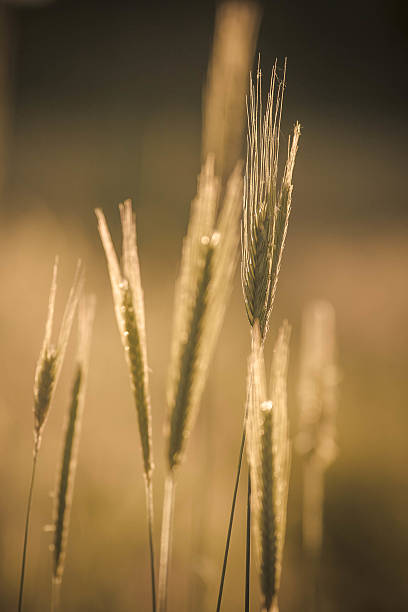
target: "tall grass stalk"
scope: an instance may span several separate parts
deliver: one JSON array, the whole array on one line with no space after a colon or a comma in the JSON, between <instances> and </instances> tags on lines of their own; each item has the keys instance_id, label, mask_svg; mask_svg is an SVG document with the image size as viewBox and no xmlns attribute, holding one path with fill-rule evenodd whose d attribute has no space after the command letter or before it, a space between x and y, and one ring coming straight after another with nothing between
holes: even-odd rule
<instances>
[{"instance_id":1,"label":"tall grass stalk","mask_svg":"<svg viewBox=\"0 0 408 612\"><path fill-rule=\"evenodd\" d=\"M288 357L289 328L286 322L280 329L274 352L269 393L267 391L262 341L258 324L254 328L252 351L250 365L253 376L248 381L251 386L247 428L247 453L251 476L253 521L252 525L256 547L262 598L262 611L278 610L277 600L279 590L286 525L286 514L290 464L290 449L287 414L286 386Z\"/></svg>"},{"instance_id":2,"label":"tall grass stalk","mask_svg":"<svg viewBox=\"0 0 408 612\"><path fill-rule=\"evenodd\" d=\"M75 313L82 287L83 281L82 267L79 261L74 280L64 312L57 342L55 347L51 342L55 302L57 287L58 257L54 263L44 338L36 368L34 386L34 441L32 471L28 497L24 535L22 562L19 588L18 611L22 610L26 561L32 498L38 457L41 444L43 431L47 420L55 389L61 370L70 334Z\"/></svg>"},{"instance_id":3,"label":"tall grass stalk","mask_svg":"<svg viewBox=\"0 0 408 612\"><path fill-rule=\"evenodd\" d=\"M246 165L244 182L243 215L241 229L241 277L245 306L251 329L252 345L254 325L258 323L260 336L262 345L267 335L270 316L274 303L291 208L292 192L293 188L292 179L300 134L300 125L296 123L292 137L288 143L288 153L282 176L279 181L279 163L280 129L286 73L286 62L282 81L278 79L276 62L273 67L265 112L262 105L262 76L259 65L255 84L250 78L250 91L247 103L248 128ZM248 411L248 394L245 409L243 430L225 548L216 610L220 611L228 558L231 532L235 512L236 496L239 481L246 434L246 423ZM245 566L249 571L248 558ZM249 590L249 578L246 583Z\"/></svg>"},{"instance_id":4,"label":"tall grass stalk","mask_svg":"<svg viewBox=\"0 0 408 612\"><path fill-rule=\"evenodd\" d=\"M143 292L141 282L136 237L136 223L130 199L119 206L122 226L122 269L119 264L104 214L99 209L95 210L98 221L98 228L105 252L111 284L117 323L129 370L130 382L137 412L145 481L151 578L153 612L156 610L156 598L153 523L153 488L152 479L154 466L152 444L151 410L149 389Z\"/></svg>"},{"instance_id":5,"label":"tall grass stalk","mask_svg":"<svg viewBox=\"0 0 408 612\"><path fill-rule=\"evenodd\" d=\"M310 610L319 608L318 579L323 532L324 475L335 458L337 452L336 433L337 394L338 390L338 370L336 360L335 313L332 304L322 300L310 303L303 312L299 390L299 430L296 447L303 459L303 506L302 519L303 545L309 571L308 583L309 587L308 599Z\"/></svg>"},{"instance_id":6,"label":"tall grass stalk","mask_svg":"<svg viewBox=\"0 0 408 612\"><path fill-rule=\"evenodd\" d=\"M54 499L54 511L53 528L54 536L51 548L53 552L52 593L51 610L56 612L59 608L60 596L60 590L64 569L74 485L84 402L87 379L91 337L95 308L95 296L86 296L79 301L78 330L78 344L75 371L71 394L71 399L66 417L65 430L61 461Z\"/></svg>"},{"instance_id":7,"label":"tall grass stalk","mask_svg":"<svg viewBox=\"0 0 408 612\"><path fill-rule=\"evenodd\" d=\"M204 166L199 179L197 195L192 204L188 229L183 248L181 267L177 283L175 299L172 351L169 372L168 395L168 409L165 431L167 442L167 458L168 474L166 479L162 530L159 587L159 611L164 612L167 606L168 579L171 550L172 526L176 471L184 457L188 439L196 418L211 358L222 323L228 298L232 288L233 275L236 267L239 236L240 205L242 196L241 168L237 167L229 179L223 204L217 221L216 212L219 195L219 185L214 173L214 162L210 158Z\"/></svg>"}]
</instances>

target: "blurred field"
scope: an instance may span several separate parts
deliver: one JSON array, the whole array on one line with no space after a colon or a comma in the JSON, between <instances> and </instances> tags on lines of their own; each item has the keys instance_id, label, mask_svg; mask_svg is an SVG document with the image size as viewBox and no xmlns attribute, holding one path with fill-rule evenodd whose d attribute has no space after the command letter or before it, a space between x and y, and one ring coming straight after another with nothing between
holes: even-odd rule
<instances>
[{"instance_id":1,"label":"blurred field","mask_svg":"<svg viewBox=\"0 0 408 612\"><path fill-rule=\"evenodd\" d=\"M40 62L34 79L34 59L28 57L34 31L45 32L54 18L56 38L64 16L53 7L14 18L20 33L12 129L8 142L8 174L0 208L0 450L0 610L15 610L32 442L32 389L35 365L41 344L53 258L58 252L61 264L56 316L60 316L79 255L85 262L88 288L97 294L97 310L66 568L62 590L63 610L148 610L150 595L143 486L137 426L125 365L113 313L109 282L92 208L101 204L119 240L118 201L130 195L136 208L151 377L155 460L156 543L159 535L164 466L162 428L166 406L165 389L170 346L174 284L189 208L200 163L200 99L211 27L205 20L196 43L200 50L187 59L187 47L174 47L166 61L165 44L147 62L156 83L128 59L130 32L125 33L115 59L102 57L88 56L76 71L71 65L62 79L64 63L70 56L61 46L50 68ZM283 124L284 138L297 118L304 127L294 182L293 212L267 351L269 356L278 325L285 316L293 326L289 404L292 432L296 434L299 327L302 308L309 299L324 297L332 302L337 312L339 360L342 374L339 411L339 456L327 474L321 592L324 612L404 611L408 605L408 465L407 426L408 299L407 282L408 257L405 166L406 125L395 116L380 117L328 104L326 113L308 103L308 89L296 99L292 85L300 71L295 56L293 69L289 58L287 105ZM174 554L170 585L170 607L174 610L214 610L241 429L249 339L238 273L234 293L212 367L198 423L188 447L188 460L180 471L177 498ZM49 493L54 485L72 366L69 353L45 433L34 498L25 595L26 610L46 610L49 604L51 561L48 546L51 536L42 530L52 517ZM305 572L301 552L300 460L295 456L291 482L281 602L282 612L304 611ZM242 486L226 584L224 611L241 609L243 599L244 495ZM84 25L78 34L80 48L86 50ZM166 29L165 17L157 26L157 35ZM33 52L39 62L47 46ZM122 60L122 81L114 75ZM108 26L100 18L98 35ZM99 98L107 80L109 93ZM271 62L268 47L263 62Z\"/></svg>"}]
</instances>

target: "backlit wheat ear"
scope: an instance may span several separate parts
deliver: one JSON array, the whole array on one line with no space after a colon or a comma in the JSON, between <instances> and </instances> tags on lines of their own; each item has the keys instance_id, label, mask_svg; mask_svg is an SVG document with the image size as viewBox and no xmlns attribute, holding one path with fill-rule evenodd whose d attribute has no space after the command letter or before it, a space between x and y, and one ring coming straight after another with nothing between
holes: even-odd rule
<instances>
[{"instance_id":1,"label":"backlit wheat ear","mask_svg":"<svg viewBox=\"0 0 408 612\"><path fill-rule=\"evenodd\" d=\"M176 290L173 341L168 390L168 403L169 409L166 430L168 437L168 464L171 471L181 462L187 439L194 423L205 382L209 364L222 322L228 297L232 287L232 279L236 265L239 236L240 207L242 195L242 180L238 166L228 182L225 200L215 229L215 213L218 195L218 182L214 175L213 163L210 159L205 165L200 176L197 198L192 203L191 218L183 249L181 268Z\"/></svg>"},{"instance_id":2,"label":"backlit wheat ear","mask_svg":"<svg viewBox=\"0 0 408 612\"><path fill-rule=\"evenodd\" d=\"M40 448L42 432L46 422L55 388L62 366L71 329L83 282L81 263L78 263L73 285L71 289L65 309L56 347L51 342L57 282L58 258L56 258L53 270L53 277L50 292L45 334L44 339L36 369L34 387L34 426L35 448Z\"/></svg>"},{"instance_id":3,"label":"backlit wheat ear","mask_svg":"<svg viewBox=\"0 0 408 612\"><path fill-rule=\"evenodd\" d=\"M142 452L145 479L149 545L152 588L152 607L154 612L156 608L156 601L153 532L153 490L152 477L154 466L153 458L151 412L148 375L144 305L136 238L136 223L130 199L119 206L122 226L122 268L120 267L104 214L99 208L95 211L98 221L98 228L105 252L111 284L115 311L117 323L129 370L130 382L134 397L137 414Z\"/></svg>"},{"instance_id":4,"label":"backlit wheat ear","mask_svg":"<svg viewBox=\"0 0 408 612\"><path fill-rule=\"evenodd\" d=\"M247 451L251 477L252 495L253 528L259 566L263 610L277 610L277 599L279 590L286 524L287 501L290 463L290 449L287 414L286 387L288 356L289 328L286 323L281 327L274 351L269 395L266 390L264 361L261 336L258 323L254 326L248 390L249 400L247 430L248 442Z\"/></svg>"},{"instance_id":5,"label":"backlit wheat ear","mask_svg":"<svg viewBox=\"0 0 408 612\"><path fill-rule=\"evenodd\" d=\"M242 253L241 274L246 310L251 326L259 319L261 338L265 338L274 301L291 208L292 178L300 134L300 124L295 125L293 136L288 147L288 156L280 186L278 184L278 174L280 127L285 79L285 72L282 83L277 81L276 64L273 69L265 113L262 114L261 72L258 67L256 86L251 80L248 107L248 132L246 170L244 185L244 205L242 225Z\"/></svg>"},{"instance_id":6,"label":"backlit wheat ear","mask_svg":"<svg viewBox=\"0 0 408 612\"><path fill-rule=\"evenodd\" d=\"M206 379L210 361L223 319L236 265L239 237L239 224L242 196L242 181L240 164L235 170L228 181L225 198L217 223L215 219L218 197L218 181L214 174L214 162L210 158L204 166L199 179L197 196L192 204L189 225L183 248L181 267L176 289L173 339L168 390L168 412L166 424L168 474L165 487L163 510L159 583L159 611L165 612L167 604L167 585L171 546L172 518L174 503L175 470L183 459L187 441L195 420Z\"/></svg>"},{"instance_id":7,"label":"backlit wheat ear","mask_svg":"<svg viewBox=\"0 0 408 612\"><path fill-rule=\"evenodd\" d=\"M53 522L54 538L52 549L53 553L53 610L58 607L58 593L63 574L67 543L71 508L76 468L83 409L87 379L90 346L95 307L95 296L86 296L79 302L78 327L78 345L75 370L70 403L66 418L64 442L57 487L54 499L54 518Z\"/></svg>"},{"instance_id":8,"label":"backlit wheat ear","mask_svg":"<svg viewBox=\"0 0 408 612\"><path fill-rule=\"evenodd\" d=\"M22 562L19 589L18 612L21 612L23 599L26 557L32 498L37 462L42 439L42 435L49 412L53 396L62 366L70 334L75 313L83 283L83 276L81 262L78 263L74 280L65 309L56 346L51 343L52 332L57 284L58 258L56 258L54 263L52 280L49 298L45 333L43 342L36 368L33 394L34 396L34 446L31 478L28 497L24 535Z\"/></svg>"},{"instance_id":9,"label":"backlit wheat ear","mask_svg":"<svg viewBox=\"0 0 408 612\"><path fill-rule=\"evenodd\" d=\"M119 264L104 214L99 208L95 211L98 221L98 228L106 256L112 289L116 318L129 369L130 381L135 401L138 418L140 438L141 442L145 477L150 480L153 469L152 435L151 430L151 411L148 384L148 375L143 294L141 282L136 240L136 223L130 200L126 200L120 207L120 212L122 228L122 270Z\"/></svg>"}]
</instances>

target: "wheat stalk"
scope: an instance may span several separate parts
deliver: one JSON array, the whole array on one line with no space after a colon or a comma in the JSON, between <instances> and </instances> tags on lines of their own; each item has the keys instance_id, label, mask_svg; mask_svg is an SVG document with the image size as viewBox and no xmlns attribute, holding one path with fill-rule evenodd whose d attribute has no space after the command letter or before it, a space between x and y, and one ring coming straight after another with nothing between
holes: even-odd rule
<instances>
[{"instance_id":1,"label":"wheat stalk","mask_svg":"<svg viewBox=\"0 0 408 612\"><path fill-rule=\"evenodd\" d=\"M214 174L214 162L210 157L203 168L199 178L197 195L192 204L189 225L183 248L181 267L176 288L172 351L169 372L168 397L168 411L165 430L167 441L167 455L168 471L165 493L162 531L159 584L159 611L164 612L167 604L167 589L169 562L171 551L172 509L174 505L175 473L185 454L186 444L195 421L206 379L210 361L221 326L232 285L233 276L236 265L239 235L240 204L242 196L241 166L236 167L228 182L223 206L216 222L216 212L219 196L218 181Z\"/></svg>"},{"instance_id":2,"label":"wheat stalk","mask_svg":"<svg viewBox=\"0 0 408 612\"><path fill-rule=\"evenodd\" d=\"M141 282L136 237L136 223L130 199L119 206L122 226L122 268L119 264L104 214L99 208L95 211L98 221L98 227L101 239L105 252L111 284L115 311L117 323L129 370L130 382L134 397L137 414L142 452L146 491L146 498L152 586L152 599L153 611L156 607L154 564L153 528L153 501L152 478L154 466L153 458L152 441L151 408L148 381L148 373L143 292Z\"/></svg>"},{"instance_id":3,"label":"wheat stalk","mask_svg":"<svg viewBox=\"0 0 408 612\"><path fill-rule=\"evenodd\" d=\"M269 319L274 303L291 208L293 173L300 134L300 125L296 122L292 138L288 142L288 154L280 183L279 180L279 163L280 129L286 73L286 62L282 81L278 80L276 63L273 67L265 112L262 106L262 75L258 64L256 83L250 77L250 90L247 105L248 126L246 166L244 180L243 213L241 227L241 277L245 306L252 333L257 322L263 344L268 331ZM217 612L220 611L238 488L245 442L248 401L247 397L242 435L222 568L218 597ZM248 544L246 591L246 610L249 609L249 546ZM248 482L248 499L250 495L250 482Z\"/></svg>"},{"instance_id":4,"label":"wheat stalk","mask_svg":"<svg viewBox=\"0 0 408 612\"><path fill-rule=\"evenodd\" d=\"M247 435L248 441L247 452L251 475L252 497L253 528L257 551L264 610L277 609L277 598L279 590L286 523L286 514L290 461L290 449L287 414L286 387L288 356L289 328L286 322L280 329L274 352L269 393L266 388L264 363L261 334L258 325L254 327L252 352L250 363L251 376L248 380L249 396Z\"/></svg>"},{"instance_id":5,"label":"wheat stalk","mask_svg":"<svg viewBox=\"0 0 408 612\"><path fill-rule=\"evenodd\" d=\"M76 309L83 284L83 276L81 262L78 263L73 284L68 297L61 324L57 344L53 345L51 341L57 285L58 257L54 263L44 338L36 368L33 393L34 401L34 442L32 471L28 497L24 537L22 562L19 591L18 610L20 612L22 608L27 547L32 498L37 462L44 429L51 405L56 385L61 371Z\"/></svg>"},{"instance_id":6,"label":"wheat stalk","mask_svg":"<svg viewBox=\"0 0 408 612\"><path fill-rule=\"evenodd\" d=\"M299 431L296 441L296 447L303 459L303 506L302 519L303 545L307 557L310 574L309 581L309 597L311 609L316 607L318 594L317 590L319 566L322 544L323 520L324 477L326 471L335 458L337 452L336 435L337 394L338 386L338 370L336 362L335 319L334 307L329 303L321 300L310 303L304 310L302 326L301 353L299 387Z\"/></svg>"},{"instance_id":7,"label":"wheat stalk","mask_svg":"<svg viewBox=\"0 0 408 612\"><path fill-rule=\"evenodd\" d=\"M90 346L95 307L95 296L86 296L79 302L78 329L78 344L75 371L71 394L71 400L66 417L64 441L57 485L54 497L54 518L53 523L54 539L52 547L53 555L53 564L52 583L53 587L52 610L58 609L59 591L64 569L72 501L77 461L79 442L87 379Z\"/></svg>"}]
</instances>

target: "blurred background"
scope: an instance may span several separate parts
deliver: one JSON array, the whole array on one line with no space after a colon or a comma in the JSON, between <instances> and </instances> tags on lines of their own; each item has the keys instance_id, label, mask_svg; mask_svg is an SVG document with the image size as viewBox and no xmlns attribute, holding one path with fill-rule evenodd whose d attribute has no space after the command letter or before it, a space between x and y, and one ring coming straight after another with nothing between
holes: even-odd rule
<instances>
[{"instance_id":1,"label":"blurred background","mask_svg":"<svg viewBox=\"0 0 408 612\"><path fill-rule=\"evenodd\" d=\"M24 521L32 455L32 389L35 366L41 344L54 255L61 256L57 316L61 315L78 256L86 263L88 290L97 293L97 313L62 599L64 610L117 611L149 609L150 593L144 493L136 418L113 312L109 281L92 209L102 206L119 247L118 202L130 196L137 214L139 251L145 297L154 427L156 538L159 542L164 463L162 433L173 308L173 295L184 232L203 152L221 147L219 174L227 174L240 151L247 69L260 51L263 71L268 76L276 57L280 68L288 57L287 79L282 126L282 148L297 119L303 127L294 180L293 209L267 353L269 357L279 323L286 317L293 326L290 369L289 408L293 436L297 431L300 324L303 307L312 298L326 298L335 306L341 379L338 415L338 457L326 474L324 534L320 580L321 611L402 611L408 609L408 450L407 446L408 258L406 71L408 43L408 9L402 0L310 2L276 0L259 6L239 3L243 22L233 22L225 66L220 41L220 13L215 2L136 3L128 1L57 0L53 2L20 1L0 3L0 450L0 610L16 610ZM185 463L180 470L176 507L174 551L170 582L170 610L212 610L215 605L242 423L249 336L238 275ZM34 495L26 581L25 608L34 611L48 609L50 593L50 536L42 529L51 519L53 489L72 370L72 352L67 359L44 436ZM281 599L282 612L304 611L307 573L301 547L301 470L298 456L293 462ZM245 490L242 479L224 597L224 611L243 608ZM257 578L253 579L254 610L258 595Z\"/></svg>"}]
</instances>

